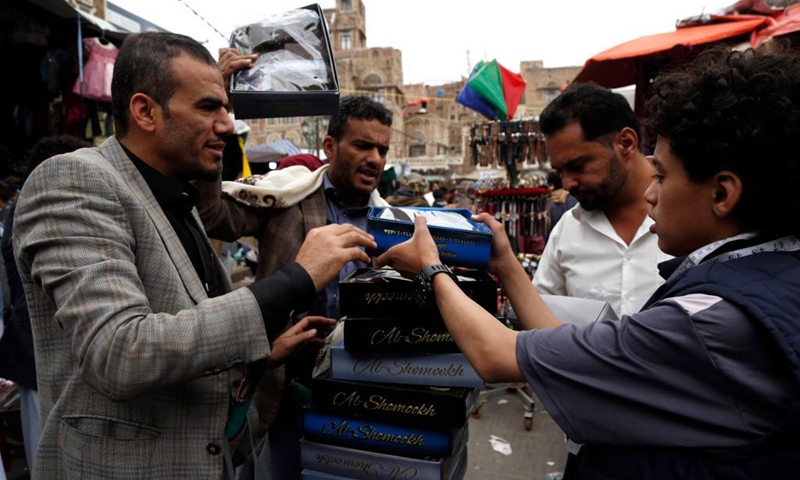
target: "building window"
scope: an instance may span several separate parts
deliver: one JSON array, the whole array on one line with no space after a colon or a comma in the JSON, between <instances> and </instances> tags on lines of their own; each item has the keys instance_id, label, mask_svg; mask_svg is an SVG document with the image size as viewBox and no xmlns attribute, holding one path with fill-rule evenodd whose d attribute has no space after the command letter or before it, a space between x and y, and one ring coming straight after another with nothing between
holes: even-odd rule
<instances>
[{"instance_id":1,"label":"building window","mask_svg":"<svg viewBox=\"0 0 800 480\"><path fill-rule=\"evenodd\" d=\"M386 88L382 88L370 94L370 97L375 101L382 104L385 104L386 100Z\"/></svg>"},{"instance_id":2,"label":"building window","mask_svg":"<svg viewBox=\"0 0 800 480\"><path fill-rule=\"evenodd\" d=\"M349 50L352 46L352 36L350 31L342 31L340 34L340 50Z\"/></svg>"},{"instance_id":3,"label":"building window","mask_svg":"<svg viewBox=\"0 0 800 480\"><path fill-rule=\"evenodd\" d=\"M557 89L547 89L543 91L544 100L547 104L548 103L554 100L560 93L561 92Z\"/></svg>"},{"instance_id":4,"label":"building window","mask_svg":"<svg viewBox=\"0 0 800 480\"><path fill-rule=\"evenodd\" d=\"M383 82L382 78L377 74L373 73L371 74L370 74L365 77L363 82L365 86L374 86L381 85Z\"/></svg>"},{"instance_id":5,"label":"building window","mask_svg":"<svg viewBox=\"0 0 800 480\"><path fill-rule=\"evenodd\" d=\"M347 11L352 9L352 0L341 0L341 10L343 11Z\"/></svg>"},{"instance_id":6,"label":"building window","mask_svg":"<svg viewBox=\"0 0 800 480\"><path fill-rule=\"evenodd\" d=\"M424 156L426 152L426 146L424 145L410 145L409 148L409 157L417 157Z\"/></svg>"}]
</instances>

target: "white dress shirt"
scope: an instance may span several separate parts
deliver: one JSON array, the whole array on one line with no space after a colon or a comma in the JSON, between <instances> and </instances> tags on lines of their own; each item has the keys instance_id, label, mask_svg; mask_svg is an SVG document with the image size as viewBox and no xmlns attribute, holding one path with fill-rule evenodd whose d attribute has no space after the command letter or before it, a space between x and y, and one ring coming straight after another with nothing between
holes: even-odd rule
<instances>
[{"instance_id":1,"label":"white dress shirt","mask_svg":"<svg viewBox=\"0 0 800 480\"><path fill-rule=\"evenodd\" d=\"M664 281L658 273L657 263L673 258L659 250L656 236L648 231L653 220L646 217L629 246L620 238L602 211L587 211L578 205L563 216L551 233L534 277L533 282L539 293L602 300L608 302L620 317L638 312L651 295Z\"/></svg>"}]
</instances>

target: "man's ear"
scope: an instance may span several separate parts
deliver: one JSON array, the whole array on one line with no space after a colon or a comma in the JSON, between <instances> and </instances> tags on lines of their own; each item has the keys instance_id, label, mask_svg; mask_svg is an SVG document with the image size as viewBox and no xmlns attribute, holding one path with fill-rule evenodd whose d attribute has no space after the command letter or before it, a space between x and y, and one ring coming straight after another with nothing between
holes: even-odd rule
<instances>
[{"instance_id":1,"label":"man's ear","mask_svg":"<svg viewBox=\"0 0 800 480\"><path fill-rule=\"evenodd\" d=\"M742 191L742 181L738 175L728 170L719 172L710 180L713 193L712 207L715 214L718 218L726 218L732 214L741 199Z\"/></svg>"},{"instance_id":2,"label":"man's ear","mask_svg":"<svg viewBox=\"0 0 800 480\"><path fill-rule=\"evenodd\" d=\"M330 160L334 160L335 158L336 149L337 145L337 141L332 137L328 135L323 140L323 150L326 156Z\"/></svg>"},{"instance_id":3,"label":"man's ear","mask_svg":"<svg viewBox=\"0 0 800 480\"><path fill-rule=\"evenodd\" d=\"M160 113L161 109L160 105L147 95L142 93L135 93L132 97L129 104L129 108L132 122L136 124L141 129L148 132L152 132L155 128L156 124L156 118Z\"/></svg>"},{"instance_id":4,"label":"man's ear","mask_svg":"<svg viewBox=\"0 0 800 480\"><path fill-rule=\"evenodd\" d=\"M631 155L638 151L638 143L639 141L638 136L632 128L628 127L624 127L617 135L615 139L615 146L618 150L619 154L626 157Z\"/></svg>"}]
</instances>

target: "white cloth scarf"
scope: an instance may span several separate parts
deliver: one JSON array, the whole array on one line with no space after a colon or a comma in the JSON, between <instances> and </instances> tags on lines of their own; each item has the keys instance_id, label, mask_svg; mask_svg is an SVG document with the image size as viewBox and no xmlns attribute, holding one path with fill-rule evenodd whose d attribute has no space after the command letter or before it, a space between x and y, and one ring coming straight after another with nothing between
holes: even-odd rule
<instances>
[{"instance_id":1,"label":"white cloth scarf","mask_svg":"<svg viewBox=\"0 0 800 480\"><path fill-rule=\"evenodd\" d=\"M260 175L255 175L232 181L222 182L222 192L240 203L256 207L267 208L286 208L296 205L313 193L323 184L323 179L329 165L325 165L312 172L303 165L295 165L280 170L276 170ZM387 202L381 198L377 190L372 190L370 197L373 206L388 206Z\"/></svg>"}]
</instances>

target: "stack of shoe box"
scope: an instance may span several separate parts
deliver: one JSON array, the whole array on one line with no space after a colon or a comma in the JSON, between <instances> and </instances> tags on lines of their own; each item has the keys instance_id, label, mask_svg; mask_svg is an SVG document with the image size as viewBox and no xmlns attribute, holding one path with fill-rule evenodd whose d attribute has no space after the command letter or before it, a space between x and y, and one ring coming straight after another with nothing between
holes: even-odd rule
<instances>
[{"instance_id":1,"label":"stack of shoe box","mask_svg":"<svg viewBox=\"0 0 800 480\"><path fill-rule=\"evenodd\" d=\"M464 475L467 464L468 419L475 401L477 387L484 385L449 335L433 298L420 289L417 282L403 278L392 269L360 269L340 283L340 307L344 320L343 336L332 344L329 368L312 378L312 407L304 411L304 438L301 445L303 471L301 477L306 480L323 479L377 479L460 480ZM459 271L459 286L474 300L494 315L497 308L497 285L485 271Z\"/></svg>"}]
</instances>

